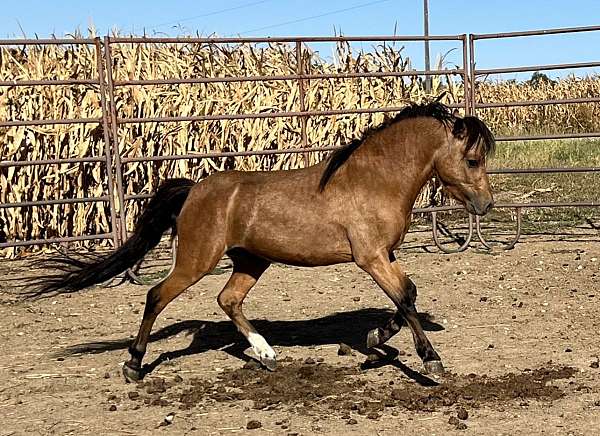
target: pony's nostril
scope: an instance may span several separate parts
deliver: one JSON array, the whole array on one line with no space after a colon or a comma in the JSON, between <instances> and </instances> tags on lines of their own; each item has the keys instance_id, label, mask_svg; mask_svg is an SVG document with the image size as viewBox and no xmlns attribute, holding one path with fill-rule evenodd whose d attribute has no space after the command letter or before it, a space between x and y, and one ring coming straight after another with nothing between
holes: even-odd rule
<instances>
[{"instance_id":1,"label":"pony's nostril","mask_svg":"<svg viewBox=\"0 0 600 436\"><path fill-rule=\"evenodd\" d=\"M485 209L486 214L487 213L492 209L494 204L493 201L489 201Z\"/></svg>"}]
</instances>

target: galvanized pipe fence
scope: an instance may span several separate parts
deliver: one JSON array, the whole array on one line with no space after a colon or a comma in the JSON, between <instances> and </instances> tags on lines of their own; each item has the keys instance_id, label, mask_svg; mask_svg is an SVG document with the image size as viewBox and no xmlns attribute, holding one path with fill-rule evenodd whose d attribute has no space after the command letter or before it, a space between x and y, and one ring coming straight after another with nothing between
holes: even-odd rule
<instances>
[{"instance_id":1,"label":"galvanized pipe fence","mask_svg":"<svg viewBox=\"0 0 600 436\"><path fill-rule=\"evenodd\" d=\"M128 163L143 162L185 160L299 153L306 157L310 153L335 150L341 146L314 146L308 142L306 130L308 117L393 112L399 111L403 107L387 107L329 110L308 110L305 101L309 80L355 78L458 76L464 83L464 100L449 106L462 109L468 115L477 115L478 109L540 105L597 103L600 97L559 99L534 101L480 102L484 98L477 93L477 77L493 74L581 68L600 67L600 62L535 65L507 68L477 69L475 43L480 40L600 31L600 26L479 35L392 36L244 38L178 38L112 37L80 39L18 39L0 40L0 46L57 45L88 45L96 51L96 77L88 79L0 81L0 87L17 87L92 85L98 94L101 105L101 118L87 118L28 120L1 120L0 127L93 124L101 125L104 137L104 152L102 156L76 158L60 158L26 161L0 160L0 168L79 163L99 165L103 168L107 183L107 190L102 196L91 197L51 199L13 203L0 203L0 209L32 207L48 205L103 202L108 203L110 214L110 231L102 234L67 236L44 239L0 242L0 248L79 241L110 239L117 248L127 237L125 202L147 198L152 195L125 192L124 176ZM279 75L178 78L138 80L114 80L112 47L117 44L229 44L285 43L294 45L297 64L296 74ZM119 149L119 126L128 124L274 118L280 117L300 118L301 147L241 152L220 152L134 157L123 157ZM299 108L295 111L183 116L126 118L118 116L115 90L120 87L209 83L252 82L281 81L298 81L299 89ZM304 46L309 43L338 42L403 42L454 41L461 45L462 66L448 69L316 74L307 71L303 61ZM440 206L413 209L413 213L432 215L433 240L441 250L448 253L467 249L475 233L485 247L491 248L482 233L480 218L469 217L468 236L459 248L449 248L440 242L437 229L437 213L459 209L463 206ZM600 202L595 200L584 202L535 203L499 203L494 207L515 209L517 230L514 237L504 248L512 248L521 236L522 208L577 207L600 207ZM489 169L488 174L593 173L600 172L600 167L579 167L575 168ZM497 137L497 141L511 141L600 137L600 131L573 134L529 135Z\"/></svg>"}]
</instances>

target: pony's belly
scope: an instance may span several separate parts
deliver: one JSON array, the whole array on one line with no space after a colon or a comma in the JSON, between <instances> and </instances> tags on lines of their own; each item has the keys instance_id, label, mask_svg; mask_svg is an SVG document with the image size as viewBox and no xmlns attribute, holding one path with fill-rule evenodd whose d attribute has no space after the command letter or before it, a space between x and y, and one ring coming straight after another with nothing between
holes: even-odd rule
<instances>
[{"instance_id":1,"label":"pony's belly","mask_svg":"<svg viewBox=\"0 0 600 436\"><path fill-rule=\"evenodd\" d=\"M353 261L349 240L345 237L345 233L333 227L331 228L307 229L290 232L266 232L248 237L241 246L252 253L275 262L299 266L320 266Z\"/></svg>"}]
</instances>

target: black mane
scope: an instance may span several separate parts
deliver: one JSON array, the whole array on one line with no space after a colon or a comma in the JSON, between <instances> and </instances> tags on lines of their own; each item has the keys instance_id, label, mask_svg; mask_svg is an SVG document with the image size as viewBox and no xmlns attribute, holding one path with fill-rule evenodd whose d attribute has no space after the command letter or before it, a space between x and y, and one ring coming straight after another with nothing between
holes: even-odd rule
<instances>
[{"instance_id":1,"label":"black mane","mask_svg":"<svg viewBox=\"0 0 600 436\"><path fill-rule=\"evenodd\" d=\"M338 169L345 163L352 154L366 139L375 133L393 124L406 119L421 117L432 117L438 120L447 126L453 125L458 120L462 120L467 131L467 142L466 147L468 151L480 142L486 155L492 154L495 147L495 141L493 135L482 121L475 117L468 116L464 118L458 118L454 116L450 108L443 104L436 101L431 103L421 104L412 103L403 109L395 116L386 120L378 126L369 129L363 134L361 138L356 139L339 149L334 151L328 158L328 163L322 175L319 185L320 191L323 191L330 180Z\"/></svg>"}]
</instances>

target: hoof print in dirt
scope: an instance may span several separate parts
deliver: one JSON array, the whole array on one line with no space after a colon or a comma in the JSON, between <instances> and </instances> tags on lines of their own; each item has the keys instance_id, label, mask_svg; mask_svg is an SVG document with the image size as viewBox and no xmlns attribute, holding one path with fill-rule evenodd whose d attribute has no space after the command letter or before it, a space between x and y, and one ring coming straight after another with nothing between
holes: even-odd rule
<instances>
[{"instance_id":1,"label":"hoof print in dirt","mask_svg":"<svg viewBox=\"0 0 600 436\"><path fill-rule=\"evenodd\" d=\"M262 423L260 421L256 420L251 420L247 423L246 428L250 430L255 429L261 428L262 427Z\"/></svg>"}]
</instances>

